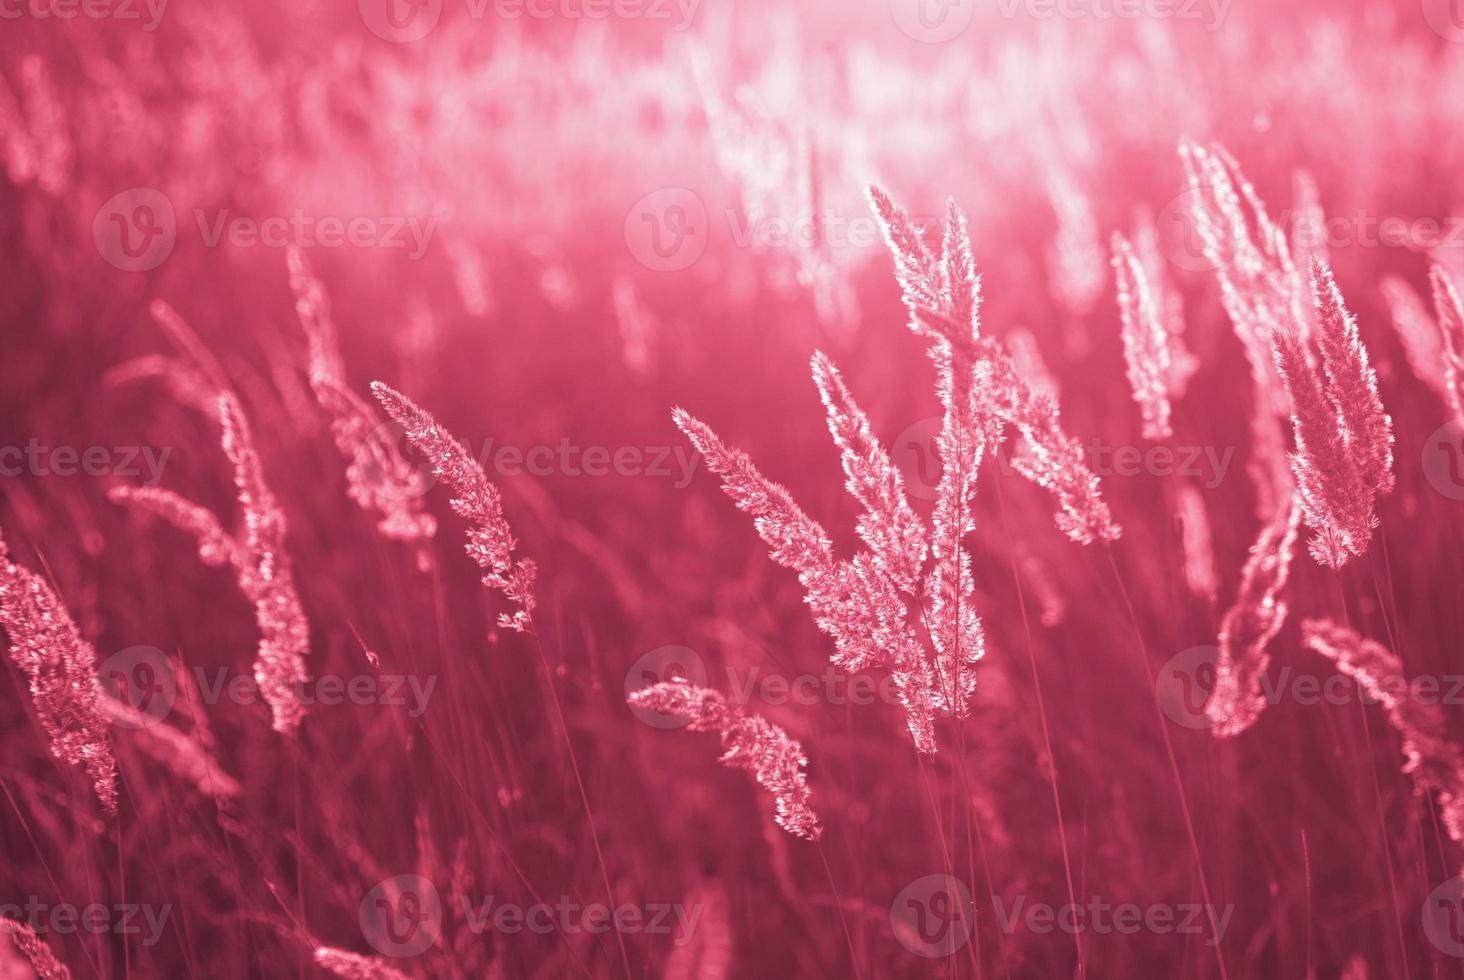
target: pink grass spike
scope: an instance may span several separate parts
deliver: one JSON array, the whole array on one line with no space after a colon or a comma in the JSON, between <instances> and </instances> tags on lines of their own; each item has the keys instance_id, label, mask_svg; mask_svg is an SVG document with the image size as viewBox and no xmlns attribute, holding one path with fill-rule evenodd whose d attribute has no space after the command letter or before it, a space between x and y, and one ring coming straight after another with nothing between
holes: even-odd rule
<instances>
[{"instance_id":1,"label":"pink grass spike","mask_svg":"<svg viewBox=\"0 0 1464 980\"><path fill-rule=\"evenodd\" d=\"M332 436L341 455L348 461L346 472L349 496L363 510L376 516L378 531L385 537L419 545L436 535L436 519L422 510L427 484L422 474L405 460L375 408L348 388L337 340L337 332L323 286L313 274L301 250L292 246L287 252L290 283L296 298L296 311L309 343L309 382L318 404L330 416Z\"/></svg>"},{"instance_id":2,"label":"pink grass spike","mask_svg":"<svg viewBox=\"0 0 1464 980\"><path fill-rule=\"evenodd\" d=\"M1436 264L1431 269L1430 275L1440 343L1443 354L1443 386L1446 399L1456 419L1464 420L1464 305L1452 279L1442 266Z\"/></svg>"},{"instance_id":3,"label":"pink grass spike","mask_svg":"<svg viewBox=\"0 0 1464 980\"><path fill-rule=\"evenodd\" d=\"M241 593L254 605L260 639L254 664L254 676L271 711L274 731L288 735L296 731L305 713L299 692L310 677L304 661L309 651L309 626L295 585L286 548L286 517L265 481L247 421L234 395L225 392L218 397L217 410L222 430L221 445L234 470L233 476L241 511L240 532L230 537L212 513L172 492L157 488L117 486L108 491L111 499L155 514L196 537L200 559L210 566L232 564Z\"/></svg>"},{"instance_id":4,"label":"pink grass spike","mask_svg":"<svg viewBox=\"0 0 1464 980\"><path fill-rule=\"evenodd\" d=\"M8 935L16 947L30 963L37 980L72 980L72 973L56 956L50 947L30 926L9 918L0 918L0 935Z\"/></svg>"},{"instance_id":5,"label":"pink grass spike","mask_svg":"<svg viewBox=\"0 0 1464 980\"><path fill-rule=\"evenodd\" d=\"M846 488L866 508L856 528L873 555L875 566L904 592L913 593L927 554L926 530L908 502L902 474L873 436L866 416L855 402L836 367L826 355L816 351L812 361L813 376L826 409L829 429L841 453L841 459L847 479Z\"/></svg>"},{"instance_id":6,"label":"pink grass spike","mask_svg":"<svg viewBox=\"0 0 1464 980\"><path fill-rule=\"evenodd\" d=\"M1127 373L1134 398L1142 413L1144 438L1154 440L1168 439L1172 434L1171 407L1167 382L1172 373L1170 338L1145 272L1128 240L1116 233L1113 237L1113 266L1116 278Z\"/></svg>"},{"instance_id":7,"label":"pink grass spike","mask_svg":"<svg viewBox=\"0 0 1464 980\"><path fill-rule=\"evenodd\" d=\"M1048 387L1025 376L999 342L979 335L980 288L964 217L953 201L948 201L941 256L934 256L906 212L879 188L871 184L866 190L892 254L905 305L911 312L910 329L932 342L930 354L937 367L939 393L947 415L937 447L960 448L960 459L944 458L942 481L972 482L982 454L996 452L1004 425L1016 429L1024 443L1013 465L1019 474L1053 494L1060 506L1055 521L1061 530L1077 543L1115 540L1122 534L1102 497L1099 480L1088 466L1082 446L1062 429L1057 401Z\"/></svg>"},{"instance_id":8,"label":"pink grass spike","mask_svg":"<svg viewBox=\"0 0 1464 980\"><path fill-rule=\"evenodd\" d=\"M502 512L501 494L481 467L463 447L426 412L401 393L377 380L370 387L389 416L404 428L407 437L431 462L435 471L457 494L451 501L454 510L470 524L466 552L486 573L481 580L486 587L500 591L517 607L513 612L499 615L498 626L532 634L536 564L529 559L514 560L513 553L518 544Z\"/></svg>"},{"instance_id":9,"label":"pink grass spike","mask_svg":"<svg viewBox=\"0 0 1464 980\"><path fill-rule=\"evenodd\" d=\"M753 517L755 527L775 562L796 572L818 627L835 640L834 665L854 673L879 665L888 670L906 714L907 726L918 749L928 753L936 751L933 717L941 702L924 650L908 621L906 607L894 583L877 569L877 560L867 553L850 562L837 559L825 530L801 510L784 487L763 477L746 453L726 446L707 425L678 407L672 417L706 461L709 468L723 480L723 490L739 508Z\"/></svg>"},{"instance_id":10,"label":"pink grass spike","mask_svg":"<svg viewBox=\"0 0 1464 980\"><path fill-rule=\"evenodd\" d=\"M1218 640L1219 649L1215 685L1204 709L1218 737L1233 737L1250 728L1267 706L1260 684L1270 661L1268 646L1283 625L1289 609L1280 597L1287 584L1298 528L1301 508L1293 501L1274 521L1263 529L1244 567L1234 603L1222 618Z\"/></svg>"},{"instance_id":11,"label":"pink grass spike","mask_svg":"<svg viewBox=\"0 0 1464 980\"><path fill-rule=\"evenodd\" d=\"M320 946L315 948L313 958L317 966L331 974L344 980L407 980L407 976L378 957L370 957L331 947Z\"/></svg>"},{"instance_id":12,"label":"pink grass spike","mask_svg":"<svg viewBox=\"0 0 1464 980\"><path fill-rule=\"evenodd\" d=\"M1313 259L1312 288L1317 320L1314 330L1320 355L1320 371L1303 336L1281 328L1273 336L1277 368L1289 395L1296 448L1290 459L1303 518L1314 534L1308 545L1315 560L1335 570L1366 551L1377 522L1376 495L1389 493L1396 482L1392 470L1393 427L1379 396L1376 378L1359 335L1355 318L1348 310L1326 264Z\"/></svg>"},{"instance_id":13,"label":"pink grass spike","mask_svg":"<svg viewBox=\"0 0 1464 980\"><path fill-rule=\"evenodd\" d=\"M1199 252L1188 257L1205 261L1214 268L1223 305L1246 355L1254 387L1250 423L1253 448L1247 469L1257 489L1255 513L1263 523L1271 522L1286 504L1293 490L1281 420L1288 400L1275 366L1270 337L1278 330L1291 330L1302 336L1309 330L1307 287L1296 267L1282 229L1272 221L1259 197L1232 157L1220 146L1205 148L1186 141L1179 148L1189 187L1190 217L1198 240L1185 243Z\"/></svg>"},{"instance_id":14,"label":"pink grass spike","mask_svg":"<svg viewBox=\"0 0 1464 980\"><path fill-rule=\"evenodd\" d=\"M715 691L678 681L656 684L628 695L629 704L660 713L688 717L691 731L714 731L720 734L724 753L720 760L725 765L750 771L759 784L774 797L777 823L791 834L813 841L820 839L822 829L809 801L811 795L804 770L808 761L800 744L778 726L757 715L750 715Z\"/></svg>"},{"instance_id":15,"label":"pink grass spike","mask_svg":"<svg viewBox=\"0 0 1464 980\"><path fill-rule=\"evenodd\" d=\"M1438 706L1415 697L1403 681L1402 663L1397 656L1380 644L1328 619L1313 619L1302 622L1304 644L1333 661L1340 671L1355 680L1387 710L1389 721L1402 737L1406 761L1402 771L1412 776L1418 793L1433 791L1439 796L1440 816L1450 839L1464 845L1464 752L1448 740L1445 720Z\"/></svg>"},{"instance_id":16,"label":"pink grass spike","mask_svg":"<svg viewBox=\"0 0 1464 980\"><path fill-rule=\"evenodd\" d=\"M1192 594L1213 604L1218 590L1218 576L1216 570L1211 526L1203 495L1191 483L1180 483L1176 493L1175 510L1181 529L1181 545L1184 561L1184 573L1186 584Z\"/></svg>"},{"instance_id":17,"label":"pink grass spike","mask_svg":"<svg viewBox=\"0 0 1464 980\"><path fill-rule=\"evenodd\" d=\"M36 714L50 742L51 753L62 762L83 767L104 810L111 815L117 811L116 765L107 721L100 704L103 694L98 680L95 648L83 638L60 599L42 578L11 561L5 540L0 536L0 624L10 640L10 658L26 674Z\"/></svg>"}]
</instances>

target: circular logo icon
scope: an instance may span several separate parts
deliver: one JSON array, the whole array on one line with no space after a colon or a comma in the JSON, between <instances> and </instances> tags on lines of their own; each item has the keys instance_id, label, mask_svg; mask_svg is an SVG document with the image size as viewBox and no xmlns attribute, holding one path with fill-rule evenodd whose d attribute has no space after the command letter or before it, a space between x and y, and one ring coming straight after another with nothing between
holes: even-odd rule
<instances>
[{"instance_id":1,"label":"circular logo icon","mask_svg":"<svg viewBox=\"0 0 1464 980\"><path fill-rule=\"evenodd\" d=\"M363 935L369 944L384 956L403 958L420 955L436 943L441 933L443 914L441 898L434 884L420 875L405 874L385 879L369 891L361 903L358 916Z\"/></svg>"},{"instance_id":2,"label":"circular logo icon","mask_svg":"<svg viewBox=\"0 0 1464 980\"><path fill-rule=\"evenodd\" d=\"M1457 420L1452 420L1436 430L1425 443L1422 453L1422 465L1426 479L1437 492L1451 500L1464 500L1464 424Z\"/></svg>"},{"instance_id":3,"label":"circular logo icon","mask_svg":"<svg viewBox=\"0 0 1464 980\"><path fill-rule=\"evenodd\" d=\"M177 682L171 662L163 651L153 646L139 645L123 649L106 658L99 666L98 678L105 691L115 700L132 708L135 714L116 717L112 722L122 727L137 729L151 727L162 721L171 711L177 692Z\"/></svg>"},{"instance_id":4,"label":"circular logo icon","mask_svg":"<svg viewBox=\"0 0 1464 980\"><path fill-rule=\"evenodd\" d=\"M1211 728L1213 723L1204 710L1215 685L1220 651L1216 646L1195 646L1182 651L1171 658L1160 668L1155 681L1158 702L1165 715L1176 724L1196 730Z\"/></svg>"},{"instance_id":5,"label":"circular logo icon","mask_svg":"<svg viewBox=\"0 0 1464 980\"><path fill-rule=\"evenodd\" d=\"M891 15L897 27L905 34L914 40L926 43L939 43L951 40L966 30L973 18L976 0L890 0Z\"/></svg>"},{"instance_id":6,"label":"circular logo icon","mask_svg":"<svg viewBox=\"0 0 1464 980\"><path fill-rule=\"evenodd\" d=\"M706 686L708 676L704 661L696 651L684 646L668 645L653 650L639 657L625 674L624 691L627 696L658 683L682 680L696 686ZM644 723L656 728L673 729L685 727L690 720L682 716L661 713L645 707L631 705L631 711Z\"/></svg>"},{"instance_id":7,"label":"circular logo icon","mask_svg":"<svg viewBox=\"0 0 1464 980\"><path fill-rule=\"evenodd\" d=\"M169 257L176 241L176 215L170 200L161 192L151 188L142 187L126 190L112 197L98 209L93 221L93 236L97 250L107 262L123 271L138 272L154 269Z\"/></svg>"},{"instance_id":8,"label":"circular logo icon","mask_svg":"<svg viewBox=\"0 0 1464 980\"><path fill-rule=\"evenodd\" d=\"M1464 958L1464 876L1455 876L1435 888L1425 900L1422 911L1422 923L1426 936L1438 950L1450 956Z\"/></svg>"},{"instance_id":9,"label":"circular logo icon","mask_svg":"<svg viewBox=\"0 0 1464 980\"><path fill-rule=\"evenodd\" d=\"M1186 271L1201 273L1214 271L1217 267L1207 255L1194 208L1204 204L1201 196L1196 190L1187 190L1170 200L1156 216L1155 225L1160 251L1171 264Z\"/></svg>"},{"instance_id":10,"label":"circular logo icon","mask_svg":"<svg viewBox=\"0 0 1464 980\"><path fill-rule=\"evenodd\" d=\"M386 419L372 429L359 444L349 468L352 486L359 484L371 487L374 494L385 501L400 502L422 498L436 483L438 478L431 463L422 457L415 446L406 436L406 429L394 420Z\"/></svg>"},{"instance_id":11,"label":"circular logo icon","mask_svg":"<svg viewBox=\"0 0 1464 980\"><path fill-rule=\"evenodd\" d=\"M635 259L648 268L660 272L680 271L693 265L705 251L709 238L709 218L704 204L696 193L686 188L673 187L656 190L639 199L629 210L624 223L624 235L629 251Z\"/></svg>"},{"instance_id":12,"label":"circular logo icon","mask_svg":"<svg viewBox=\"0 0 1464 980\"><path fill-rule=\"evenodd\" d=\"M940 417L929 417L911 424L895 438L889 448L891 460L903 473L907 493L912 497L924 500L935 500L942 472L942 465L937 449L937 442L942 426Z\"/></svg>"},{"instance_id":13,"label":"circular logo icon","mask_svg":"<svg viewBox=\"0 0 1464 980\"><path fill-rule=\"evenodd\" d=\"M1422 12L1425 20L1432 31L1445 40L1454 43L1464 43L1464 5L1458 0L1421 0Z\"/></svg>"},{"instance_id":14,"label":"circular logo icon","mask_svg":"<svg viewBox=\"0 0 1464 980\"><path fill-rule=\"evenodd\" d=\"M968 887L960 879L944 874L932 874L916 880L900 891L890 907L890 920L894 935L904 948L918 956L929 958L945 958L962 949L969 940L975 923L973 902Z\"/></svg>"},{"instance_id":15,"label":"circular logo icon","mask_svg":"<svg viewBox=\"0 0 1464 980\"><path fill-rule=\"evenodd\" d=\"M394 43L409 43L422 39L435 28L441 16L443 5L442 0L358 0L358 10L363 22L372 33L384 40Z\"/></svg>"}]
</instances>

